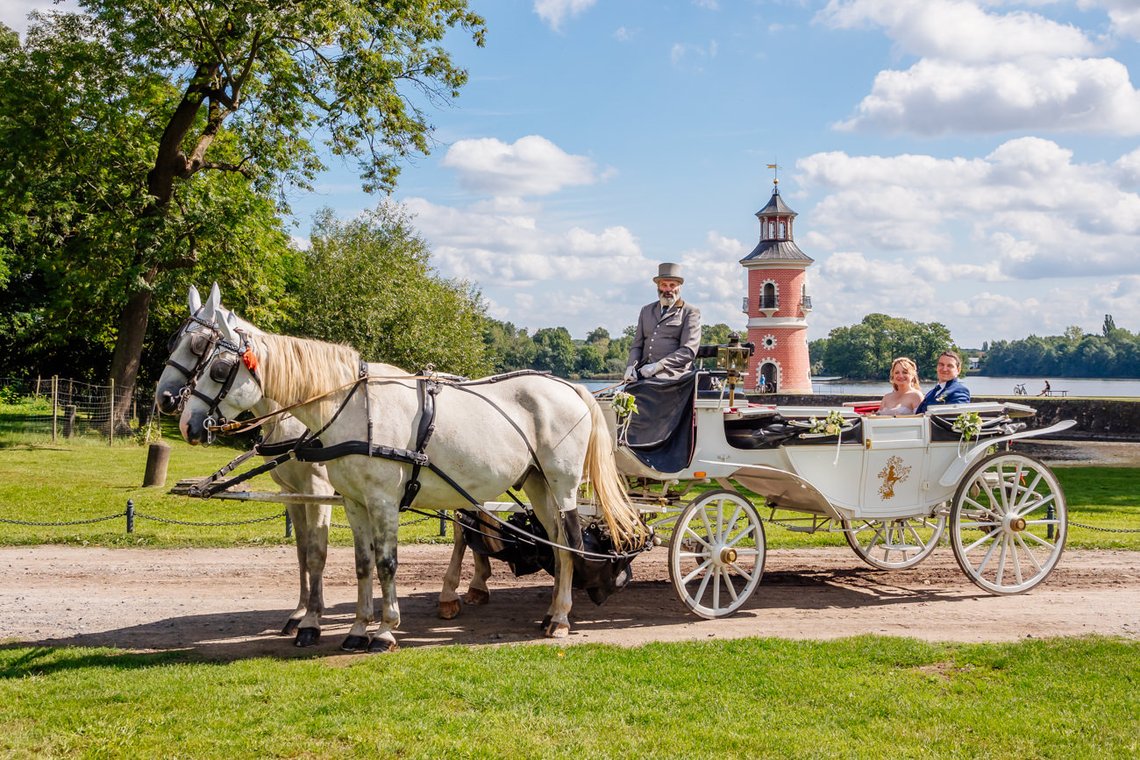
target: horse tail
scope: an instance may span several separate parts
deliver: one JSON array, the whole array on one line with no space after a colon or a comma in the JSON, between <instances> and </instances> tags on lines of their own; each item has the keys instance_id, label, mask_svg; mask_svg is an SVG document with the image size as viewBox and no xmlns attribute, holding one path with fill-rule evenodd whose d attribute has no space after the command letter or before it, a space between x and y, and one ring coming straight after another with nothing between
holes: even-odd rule
<instances>
[{"instance_id":1,"label":"horse tail","mask_svg":"<svg viewBox=\"0 0 1140 760\"><path fill-rule=\"evenodd\" d=\"M649 533L626 490L626 481L617 470L613 440L600 405L583 385L572 384L588 408L591 419L591 428L583 474L591 482L596 498L617 550L622 552L641 547L648 538Z\"/></svg>"}]
</instances>

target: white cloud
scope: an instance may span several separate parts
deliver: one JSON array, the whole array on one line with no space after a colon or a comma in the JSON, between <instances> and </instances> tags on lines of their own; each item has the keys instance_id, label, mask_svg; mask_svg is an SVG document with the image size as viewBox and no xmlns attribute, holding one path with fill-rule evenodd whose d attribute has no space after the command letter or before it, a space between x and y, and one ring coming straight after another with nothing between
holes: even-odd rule
<instances>
[{"instance_id":1,"label":"white cloud","mask_svg":"<svg viewBox=\"0 0 1140 760\"><path fill-rule=\"evenodd\" d=\"M1110 19L1112 32L1118 36L1133 40L1140 40L1140 7L1135 0L1079 0L1078 5L1081 9L1096 8L1102 8L1106 10Z\"/></svg>"},{"instance_id":2,"label":"white cloud","mask_svg":"<svg viewBox=\"0 0 1140 760\"><path fill-rule=\"evenodd\" d=\"M1100 45L1079 28L1022 10L999 13L987 11L979 0L831 0L814 21L835 29L880 26L902 52L919 58L910 68L879 71L870 92L859 104L854 116L835 125L837 129L930 135L1038 130L1133 135L1140 134L1140 92L1132 85L1128 68L1116 59L1098 56ZM1140 11L1125 9L1123 0L1102 0L1113 9L1113 29L1120 33Z\"/></svg>"},{"instance_id":3,"label":"white cloud","mask_svg":"<svg viewBox=\"0 0 1140 760\"><path fill-rule=\"evenodd\" d=\"M1038 138L1021 138L1004 143L982 159L938 159L926 156L850 157L841 152L818 153L796 163L801 185L825 194L811 213L810 231L804 239L810 256L812 250L906 251L915 257L907 270L946 281L967 278L977 281L1034 280L1058 276L1123 275L1135 272L1135 240L1140 238L1140 198L1134 186L1140 159L1134 151L1113 165L1073 163L1072 152L1051 141ZM941 267L932 267L924 256L942 261Z\"/></svg>"},{"instance_id":4,"label":"white cloud","mask_svg":"<svg viewBox=\"0 0 1140 760\"><path fill-rule=\"evenodd\" d=\"M881 26L903 51L913 55L951 61L979 63L1046 56L1066 57L1092 54L1097 46L1078 28L1053 21L1037 14L1020 11L1000 15L986 12L973 0L830 0L829 5L816 16L816 21L832 28L848 29L872 25Z\"/></svg>"},{"instance_id":5,"label":"white cloud","mask_svg":"<svg viewBox=\"0 0 1140 760\"><path fill-rule=\"evenodd\" d=\"M533 8L535 13L553 30L557 31L561 29L562 22L568 18L581 14L593 6L597 0L535 0Z\"/></svg>"},{"instance_id":6,"label":"white cloud","mask_svg":"<svg viewBox=\"0 0 1140 760\"><path fill-rule=\"evenodd\" d=\"M568 186L593 184L600 178L590 158L570 155L549 140L537 135L529 135L510 145L494 138L464 139L454 143L443 158L442 165L457 170L461 184L474 191L499 196L519 197L551 194Z\"/></svg>"},{"instance_id":7,"label":"white cloud","mask_svg":"<svg viewBox=\"0 0 1140 760\"><path fill-rule=\"evenodd\" d=\"M932 135L1042 129L1063 132L1080 132L1140 135L1140 93L1132 86L1127 68L1113 59L1060 59L1039 61L1034 65L1005 63L983 66L968 66L950 62L922 60L906 71L881 71L876 77L871 94L862 100L854 117L835 126L842 130L878 130Z\"/></svg>"}]
</instances>

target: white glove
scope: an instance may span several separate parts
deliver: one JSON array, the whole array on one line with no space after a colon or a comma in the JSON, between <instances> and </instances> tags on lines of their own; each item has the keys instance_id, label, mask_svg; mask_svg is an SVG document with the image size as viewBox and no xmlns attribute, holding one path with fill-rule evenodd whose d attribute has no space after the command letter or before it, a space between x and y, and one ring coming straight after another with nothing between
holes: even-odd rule
<instances>
[{"instance_id":1,"label":"white glove","mask_svg":"<svg viewBox=\"0 0 1140 760\"><path fill-rule=\"evenodd\" d=\"M634 366L632 364L626 368L623 378L623 382L627 383L634 382L637 378L637 372Z\"/></svg>"},{"instance_id":2,"label":"white glove","mask_svg":"<svg viewBox=\"0 0 1140 760\"><path fill-rule=\"evenodd\" d=\"M660 372L662 368L660 362L654 362L644 366L639 370L642 377L646 378L654 376Z\"/></svg>"}]
</instances>

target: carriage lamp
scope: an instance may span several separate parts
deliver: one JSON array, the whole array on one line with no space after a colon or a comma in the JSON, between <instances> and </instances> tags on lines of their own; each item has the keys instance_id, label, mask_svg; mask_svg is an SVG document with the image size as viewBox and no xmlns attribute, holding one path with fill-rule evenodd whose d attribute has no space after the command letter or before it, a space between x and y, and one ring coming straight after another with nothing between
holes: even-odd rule
<instances>
[{"instance_id":1,"label":"carriage lamp","mask_svg":"<svg viewBox=\"0 0 1140 760\"><path fill-rule=\"evenodd\" d=\"M734 395L736 386L742 379L748 367L749 359L752 352L752 346L739 343L739 337L734 334L727 345L717 346L717 368L726 371L726 380L729 390L729 407L735 406Z\"/></svg>"}]
</instances>

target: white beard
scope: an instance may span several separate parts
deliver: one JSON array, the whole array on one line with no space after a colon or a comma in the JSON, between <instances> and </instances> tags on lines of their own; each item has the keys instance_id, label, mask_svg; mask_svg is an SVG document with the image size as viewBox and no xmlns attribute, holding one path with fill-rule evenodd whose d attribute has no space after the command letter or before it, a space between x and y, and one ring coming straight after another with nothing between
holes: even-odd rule
<instances>
[{"instance_id":1,"label":"white beard","mask_svg":"<svg viewBox=\"0 0 1140 760\"><path fill-rule=\"evenodd\" d=\"M673 296L659 295L659 302L661 306L671 308L675 304L679 297L675 295Z\"/></svg>"}]
</instances>

